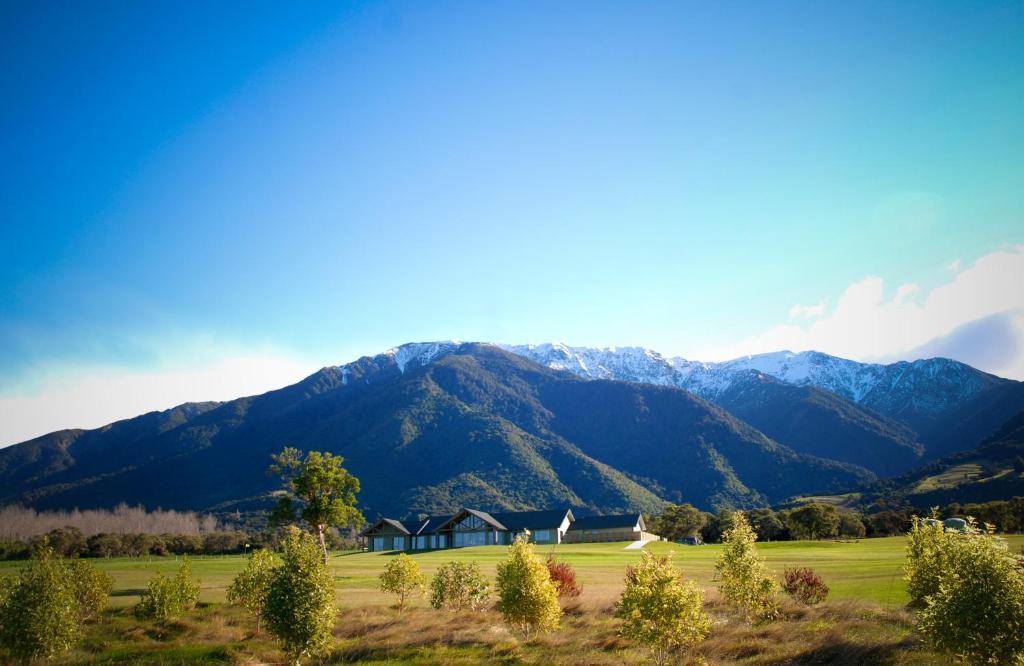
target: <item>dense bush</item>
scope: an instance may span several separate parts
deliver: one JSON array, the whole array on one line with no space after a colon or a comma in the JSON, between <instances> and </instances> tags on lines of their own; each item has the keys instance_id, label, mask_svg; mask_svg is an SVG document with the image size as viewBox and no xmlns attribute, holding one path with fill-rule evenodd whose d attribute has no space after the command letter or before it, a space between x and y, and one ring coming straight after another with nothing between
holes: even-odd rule
<instances>
[{"instance_id":1,"label":"dense bush","mask_svg":"<svg viewBox=\"0 0 1024 666\"><path fill-rule=\"evenodd\" d=\"M69 572L80 617L84 622L99 617L108 605L114 581L110 575L97 569L85 560L73 560L68 564Z\"/></svg>"},{"instance_id":2,"label":"dense bush","mask_svg":"<svg viewBox=\"0 0 1024 666\"><path fill-rule=\"evenodd\" d=\"M950 550L947 546L947 542L954 538L955 534L946 530L941 523L935 520L930 521L915 517L907 539L906 558L904 571L912 606L923 607L927 597L938 592L940 585L950 566L948 559Z\"/></svg>"},{"instance_id":3,"label":"dense bush","mask_svg":"<svg viewBox=\"0 0 1024 666\"><path fill-rule=\"evenodd\" d=\"M138 617L154 619L159 622L175 619L196 606L200 588L199 583L192 579L190 564L186 555L174 577L168 577L161 573L150 579L147 590L142 593L140 600L135 609L135 613Z\"/></svg>"},{"instance_id":4,"label":"dense bush","mask_svg":"<svg viewBox=\"0 0 1024 666\"><path fill-rule=\"evenodd\" d=\"M268 630L281 644L285 651L295 663L308 656L322 655L327 652L332 641L332 632L336 611L334 603L334 588L318 544L312 535L291 526L282 542L282 564L274 569L268 588L264 613Z\"/></svg>"},{"instance_id":5,"label":"dense bush","mask_svg":"<svg viewBox=\"0 0 1024 666\"><path fill-rule=\"evenodd\" d=\"M692 647L704 639L710 630L711 621L703 609L703 593L693 581L682 581L679 571L672 565L670 556L658 557L644 550L640 563L627 569L625 588L616 607L615 615L623 620L622 635L650 648L658 664L665 664L672 651Z\"/></svg>"},{"instance_id":6,"label":"dense bush","mask_svg":"<svg viewBox=\"0 0 1024 666\"><path fill-rule=\"evenodd\" d=\"M859 515L850 511L843 511L839 513L840 519L838 530L839 537L862 538L866 536L867 531L864 523Z\"/></svg>"},{"instance_id":7,"label":"dense bush","mask_svg":"<svg viewBox=\"0 0 1024 666\"><path fill-rule=\"evenodd\" d=\"M829 593L829 589L822 579L809 568L787 568L784 572L782 588L789 596L806 605L813 605L824 601Z\"/></svg>"},{"instance_id":8,"label":"dense bush","mask_svg":"<svg viewBox=\"0 0 1024 666\"><path fill-rule=\"evenodd\" d=\"M407 601L413 594L422 594L426 583L426 579L415 560L403 552L389 560L379 578L381 591L394 594L398 597L398 606L399 612L403 611Z\"/></svg>"},{"instance_id":9,"label":"dense bush","mask_svg":"<svg viewBox=\"0 0 1024 666\"><path fill-rule=\"evenodd\" d=\"M582 587L577 581L575 572L569 564L564 562L557 562L553 557L549 557L546 563L550 577L557 589L559 598L569 598L578 597L582 592Z\"/></svg>"},{"instance_id":10,"label":"dense bush","mask_svg":"<svg viewBox=\"0 0 1024 666\"><path fill-rule=\"evenodd\" d=\"M80 618L70 571L63 561L56 557L51 548L42 545L34 554L30 562L15 579L5 579L0 597L0 645L13 660L29 662L35 660L52 658L70 649L80 635Z\"/></svg>"},{"instance_id":11,"label":"dense bush","mask_svg":"<svg viewBox=\"0 0 1024 666\"><path fill-rule=\"evenodd\" d=\"M924 548L908 548L908 559L915 557L927 561L929 591L923 598L924 607L920 614L920 630L936 648L968 663L1016 664L1024 659L1024 581L1003 540L975 529L972 519L966 532L942 531L942 538L934 538L937 533L932 526L917 527L917 540L926 544ZM920 567L908 563L908 569L920 572ZM930 578L934 576L939 579L936 585Z\"/></svg>"},{"instance_id":12,"label":"dense bush","mask_svg":"<svg viewBox=\"0 0 1024 666\"><path fill-rule=\"evenodd\" d=\"M227 589L227 598L229 603L241 606L256 617L256 634L260 631L261 620L266 603L266 598L273 575L276 562L273 553L264 549L259 549L250 554L246 567L234 579Z\"/></svg>"},{"instance_id":13,"label":"dense bush","mask_svg":"<svg viewBox=\"0 0 1024 666\"><path fill-rule=\"evenodd\" d=\"M755 546L756 536L742 512L734 512L732 519L732 527L723 534L724 549L715 566L720 580L719 589L726 602L741 611L747 620L773 618L778 613L776 600L778 584L768 571Z\"/></svg>"},{"instance_id":14,"label":"dense bush","mask_svg":"<svg viewBox=\"0 0 1024 666\"><path fill-rule=\"evenodd\" d=\"M481 572L476 562L451 561L441 566L437 571L430 584L430 604L434 609L457 610L481 608L487 601L490 595L490 585Z\"/></svg>"},{"instance_id":15,"label":"dense bush","mask_svg":"<svg viewBox=\"0 0 1024 666\"><path fill-rule=\"evenodd\" d=\"M518 537L509 548L507 559L499 563L497 570L498 609L507 623L521 632L527 640L535 631L550 631L558 628L562 612L558 602L558 593L545 565L535 554L533 545Z\"/></svg>"}]
</instances>

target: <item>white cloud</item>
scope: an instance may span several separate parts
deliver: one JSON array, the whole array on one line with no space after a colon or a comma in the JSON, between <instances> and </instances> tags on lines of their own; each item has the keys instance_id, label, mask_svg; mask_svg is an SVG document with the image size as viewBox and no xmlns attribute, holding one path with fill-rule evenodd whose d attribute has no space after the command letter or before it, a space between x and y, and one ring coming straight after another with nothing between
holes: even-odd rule
<instances>
[{"instance_id":1,"label":"white cloud","mask_svg":"<svg viewBox=\"0 0 1024 666\"><path fill-rule=\"evenodd\" d=\"M316 370L318 366L277 351L232 349L219 354L205 353L202 361L142 370L109 367L68 369L60 368L44 373L44 377L32 389L0 396L0 447L64 428L93 428L151 411L166 409L185 402L220 401L261 393L293 383Z\"/></svg>"},{"instance_id":2,"label":"white cloud","mask_svg":"<svg viewBox=\"0 0 1024 666\"><path fill-rule=\"evenodd\" d=\"M916 358L915 352L937 338L948 336L961 327L993 315L1003 314L1021 336L1024 332L1017 324L1019 313L1024 311L1024 245L1014 245L979 258L972 266L960 268L950 281L926 292L915 284L900 284L891 298L886 298L883 278L867 277L848 286L835 302L835 307L808 324L787 323L776 326L734 344L724 346L693 357L705 360L721 360L784 349L799 351L812 349L863 361L885 361L903 358ZM1024 361L1018 344L1011 358L980 354L987 343L985 336L971 335L957 339L972 340L978 356L990 359L980 368L1004 376L1024 378ZM974 356L970 348L959 345L961 356ZM797 306L789 311L792 318L807 309Z\"/></svg>"},{"instance_id":3,"label":"white cloud","mask_svg":"<svg viewBox=\"0 0 1024 666\"><path fill-rule=\"evenodd\" d=\"M951 262L947 265L947 269L954 273L958 273L961 269L962 264L961 259L957 258Z\"/></svg>"},{"instance_id":4,"label":"white cloud","mask_svg":"<svg viewBox=\"0 0 1024 666\"><path fill-rule=\"evenodd\" d=\"M808 306L797 304L791 307L789 313L790 318L812 318L821 316L824 312L825 308L825 302L824 300L815 305Z\"/></svg>"}]
</instances>

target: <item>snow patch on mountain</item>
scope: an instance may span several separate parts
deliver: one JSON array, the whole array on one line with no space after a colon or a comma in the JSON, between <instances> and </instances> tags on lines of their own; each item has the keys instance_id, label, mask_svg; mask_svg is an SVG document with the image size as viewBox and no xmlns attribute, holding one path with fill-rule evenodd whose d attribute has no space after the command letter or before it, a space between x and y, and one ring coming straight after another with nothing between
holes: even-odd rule
<instances>
[{"instance_id":1,"label":"snow patch on mountain","mask_svg":"<svg viewBox=\"0 0 1024 666\"><path fill-rule=\"evenodd\" d=\"M445 341L421 343L408 343L386 350L383 355L393 358L400 372L404 373L407 366L412 362L417 366L426 365L436 358L451 353L462 344L457 341Z\"/></svg>"}]
</instances>

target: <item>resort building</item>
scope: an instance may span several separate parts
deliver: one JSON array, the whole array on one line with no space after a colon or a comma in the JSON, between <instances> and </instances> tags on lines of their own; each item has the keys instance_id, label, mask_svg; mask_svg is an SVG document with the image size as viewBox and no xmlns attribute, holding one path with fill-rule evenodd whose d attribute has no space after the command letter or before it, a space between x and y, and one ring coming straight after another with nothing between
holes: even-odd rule
<instances>
[{"instance_id":1,"label":"resort building","mask_svg":"<svg viewBox=\"0 0 1024 666\"><path fill-rule=\"evenodd\" d=\"M646 526L641 513L629 514L585 517L573 522L564 539L566 543L587 543L620 541L659 540L659 536L646 532Z\"/></svg>"},{"instance_id":2,"label":"resort building","mask_svg":"<svg viewBox=\"0 0 1024 666\"><path fill-rule=\"evenodd\" d=\"M491 513L467 508L449 516L430 517L414 520L380 519L366 528L360 535L366 539L367 548L372 551L419 550L488 545L508 545L519 535L536 544L580 543L601 541L646 540L657 540L658 536L647 533L640 514L586 518L577 521L569 509L557 510ZM579 524L585 525L582 529L576 529Z\"/></svg>"}]
</instances>

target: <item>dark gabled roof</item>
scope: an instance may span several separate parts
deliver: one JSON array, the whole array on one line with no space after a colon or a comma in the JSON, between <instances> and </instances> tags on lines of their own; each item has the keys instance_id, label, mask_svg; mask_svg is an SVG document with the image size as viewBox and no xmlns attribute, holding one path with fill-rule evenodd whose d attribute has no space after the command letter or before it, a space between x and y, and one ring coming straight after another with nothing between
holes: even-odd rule
<instances>
[{"instance_id":1,"label":"dark gabled roof","mask_svg":"<svg viewBox=\"0 0 1024 666\"><path fill-rule=\"evenodd\" d=\"M377 528L387 524L406 534L412 534L418 527L418 522L414 521L401 521L393 519L382 518L365 528L360 534L362 537L366 535ZM416 523L415 525L410 528L411 523Z\"/></svg>"},{"instance_id":2,"label":"dark gabled roof","mask_svg":"<svg viewBox=\"0 0 1024 666\"><path fill-rule=\"evenodd\" d=\"M454 516L452 515L446 515L442 516L435 516L427 517L422 523L417 533L419 535L425 535L435 533L438 527L447 522Z\"/></svg>"},{"instance_id":3,"label":"dark gabled roof","mask_svg":"<svg viewBox=\"0 0 1024 666\"><path fill-rule=\"evenodd\" d=\"M456 513L434 527L432 531L436 531L452 523L462 519L467 515L474 515L486 523L497 529L506 530L507 528L493 517L489 513L473 509L465 508Z\"/></svg>"},{"instance_id":4,"label":"dark gabled roof","mask_svg":"<svg viewBox=\"0 0 1024 666\"><path fill-rule=\"evenodd\" d=\"M571 511L564 509L553 510L495 513L490 515L511 531L546 529L551 529L560 527L567 514L571 515Z\"/></svg>"},{"instance_id":5,"label":"dark gabled roof","mask_svg":"<svg viewBox=\"0 0 1024 666\"><path fill-rule=\"evenodd\" d=\"M641 514L637 513L635 514L627 514L596 516L581 518L572 523L570 527L570 531L585 529L591 530L596 529L634 528L641 519Z\"/></svg>"}]
</instances>

